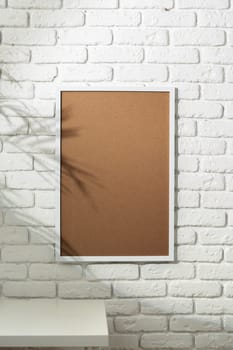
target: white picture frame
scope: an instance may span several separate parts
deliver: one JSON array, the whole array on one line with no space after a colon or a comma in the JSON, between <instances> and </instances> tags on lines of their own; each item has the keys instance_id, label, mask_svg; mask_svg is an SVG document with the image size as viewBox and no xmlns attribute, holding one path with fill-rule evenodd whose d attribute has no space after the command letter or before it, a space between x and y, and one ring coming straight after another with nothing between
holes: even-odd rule
<instances>
[{"instance_id":1,"label":"white picture frame","mask_svg":"<svg viewBox=\"0 0 233 350\"><path fill-rule=\"evenodd\" d=\"M175 205L174 201L175 193L175 182L174 178L175 166L175 87L143 87L105 86L94 87L90 86L80 87L75 88L73 84L72 86L66 85L62 85L57 89L56 104L56 147L55 151L56 167L55 171L56 183L56 204L55 235L56 239L55 246L55 251L56 261L61 262L121 262L169 262L174 261L174 215ZM60 133L61 127L61 93L67 91L122 91L163 92L169 92L169 175L169 254L165 256L61 256L60 251L60 241L61 237L60 226L60 191L61 189L60 184L61 146L61 137Z\"/></svg>"}]
</instances>

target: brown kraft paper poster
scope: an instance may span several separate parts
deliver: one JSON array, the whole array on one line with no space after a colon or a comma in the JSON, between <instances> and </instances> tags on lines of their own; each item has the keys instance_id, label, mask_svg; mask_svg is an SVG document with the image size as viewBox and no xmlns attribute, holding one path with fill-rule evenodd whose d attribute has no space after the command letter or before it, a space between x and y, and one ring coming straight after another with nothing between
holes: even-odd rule
<instances>
[{"instance_id":1,"label":"brown kraft paper poster","mask_svg":"<svg viewBox=\"0 0 233 350\"><path fill-rule=\"evenodd\" d=\"M61 244L61 256L164 256L169 255L169 92L117 91L63 91L61 95Z\"/></svg>"}]
</instances>

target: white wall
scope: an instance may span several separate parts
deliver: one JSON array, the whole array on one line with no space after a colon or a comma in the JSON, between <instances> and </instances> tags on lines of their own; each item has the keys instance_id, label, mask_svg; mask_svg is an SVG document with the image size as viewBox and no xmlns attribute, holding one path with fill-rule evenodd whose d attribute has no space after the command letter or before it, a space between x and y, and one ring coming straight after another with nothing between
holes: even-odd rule
<instances>
[{"instance_id":1,"label":"white wall","mask_svg":"<svg viewBox=\"0 0 233 350\"><path fill-rule=\"evenodd\" d=\"M0 0L2 36L0 55L2 69L0 131L0 182L2 189L0 197L0 222L1 262L0 266L1 292L3 297L32 297L105 298L108 312L112 347L124 349L150 348L157 349L164 348L187 349L232 348L233 340L233 183L233 101L233 14L231 0L115 0L4 0ZM55 141L55 87L61 82L70 82L74 84L109 85L125 84L151 86L172 85L178 89L177 110L177 142L178 146L177 167L177 262L169 264L123 264L59 265L54 263L54 164L53 157Z\"/></svg>"}]
</instances>

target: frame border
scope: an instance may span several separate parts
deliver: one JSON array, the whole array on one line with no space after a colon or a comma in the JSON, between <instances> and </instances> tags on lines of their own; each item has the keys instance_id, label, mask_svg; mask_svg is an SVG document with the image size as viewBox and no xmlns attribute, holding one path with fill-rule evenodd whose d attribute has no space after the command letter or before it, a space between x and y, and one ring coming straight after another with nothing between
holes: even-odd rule
<instances>
[{"instance_id":1,"label":"frame border","mask_svg":"<svg viewBox=\"0 0 233 350\"><path fill-rule=\"evenodd\" d=\"M175 181L174 177L175 169L175 93L175 87L151 87L115 86L102 86L96 87L88 86L80 87L80 85L75 88L73 84L71 85L62 85L58 87L56 99L56 142L55 157L56 167L55 171L56 187L55 191L56 193L56 206L55 235L56 239L55 246L55 253L56 261L61 262L139 262L169 262L174 261L174 236L175 226L174 217L175 205L174 201L175 195ZM60 193L61 185L60 187L61 151L61 93L64 91L125 91L169 92L169 254L164 256L61 256L60 251L60 239L61 235L60 230L60 202L61 198Z\"/></svg>"}]
</instances>

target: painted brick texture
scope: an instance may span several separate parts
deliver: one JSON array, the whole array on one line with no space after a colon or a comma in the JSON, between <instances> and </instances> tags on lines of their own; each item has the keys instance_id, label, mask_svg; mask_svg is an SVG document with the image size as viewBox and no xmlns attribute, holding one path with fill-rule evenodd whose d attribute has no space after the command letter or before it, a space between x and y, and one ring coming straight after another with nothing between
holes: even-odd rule
<instances>
[{"instance_id":1,"label":"painted brick texture","mask_svg":"<svg viewBox=\"0 0 233 350\"><path fill-rule=\"evenodd\" d=\"M0 57L1 82L0 89L0 298L99 298L105 300L109 321L110 349L184 349L231 349L233 342L233 134L233 0L21 0L0 0L0 30L1 34ZM54 257L55 159L55 98L56 87L63 82L81 86L116 85L153 87L170 85L177 88L176 112L176 262L167 264L138 263L69 265L57 264Z\"/></svg>"}]
</instances>

